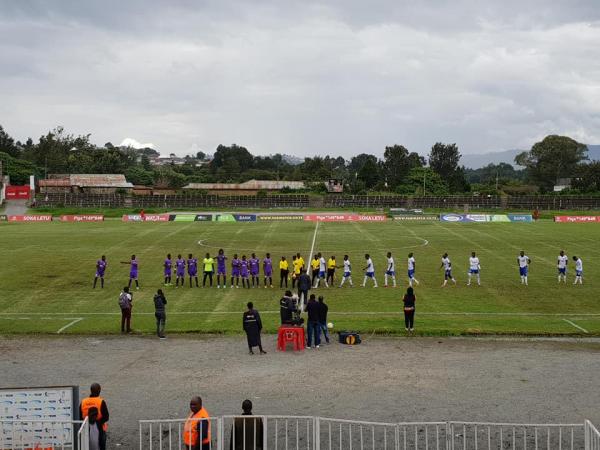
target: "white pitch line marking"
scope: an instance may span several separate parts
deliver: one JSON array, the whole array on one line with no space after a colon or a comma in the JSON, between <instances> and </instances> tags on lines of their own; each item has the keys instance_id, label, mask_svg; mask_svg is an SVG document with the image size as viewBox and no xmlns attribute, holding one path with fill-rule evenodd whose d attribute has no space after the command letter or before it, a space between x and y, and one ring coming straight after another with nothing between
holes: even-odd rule
<instances>
[{"instance_id":1,"label":"white pitch line marking","mask_svg":"<svg viewBox=\"0 0 600 450\"><path fill-rule=\"evenodd\" d=\"M600 313L570 313L566 314L556 313L530 313L508 312L419 312L420 315L435 316L491 316L544 317L555 317L559 318L570 317L600 317ZM330 311L333 315L402 315L403 311L360 311L342 312ZM0 319L14 320L16 318L11 316L21 316L26 315L30 316L43 315L51 315L63 319L61 316L74 313L0 313ZM221 314L231 314L236 315L240 313L236 311L215 311L207 310L205 311L169 311L170 315ZM85 316L120 316L121 312L79 312L78 314ZM279 314L280 310L265 310L260 312L266 314ZM136 312L135 315L154 315L154 312ZM64 320L79 319L83 318L65 317ZM30 319L30 317L21 317L21 319Z\"/></svg>"},{"instance_id":2,"label":"white pitch line marking","mask_svg":"<svg viewBox=\"0 0 600 450\"><path fill-rule=\"evenodd\" d=\"M563 320L571 325L587 334L588 334L588 331L582 327L567 319L563 319Z\"/></svg>"},{"instance_id":3,"label":"white pitch line marking","mask_svg":"<svg viewBox=\"0 0 600 450\"><path fill-rule=\"evenodd\" d=\"M69 323L61 328L57 331L57 334L59 334L68 328L81 321L85 318L81 317L73 320Z\"/></svg>"},{"instance_id":4,"label":"white pitch line marking","mask_svg":"<svg viewBox=\"0 0 600 450\"><path fill-rule=\"evenodd\" d=\"M313 256L314 248L316 241L317 233L320 221L317 221L316 224L313 237L311 248L309 252L309 257L308 262L312 261Z\"/></svg>"}]
</instances>

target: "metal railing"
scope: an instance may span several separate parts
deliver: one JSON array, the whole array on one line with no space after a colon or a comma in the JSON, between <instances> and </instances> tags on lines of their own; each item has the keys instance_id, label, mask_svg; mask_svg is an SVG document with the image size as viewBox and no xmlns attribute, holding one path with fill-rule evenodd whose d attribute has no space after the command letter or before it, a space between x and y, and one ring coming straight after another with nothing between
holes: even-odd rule
<instances>
[{"instance_id":1,"label":"metal railing","mask_svg":"<svg viewBox=\"0 0 600 450\"><path fill-rule=\"evenodd\" d=\"M27 420L10 420L0 419L0 449L23 450L39 449L50 450L75 450L73 449L85 450L89 450L89 425L87 420L81 421Z\"/></svg>"},{"instance_id":2,"label":"metal railing","mask_svg":"<svg viewBox=\"0 0 600 450\"><path fill-rule=\"evenodd\" d=\"M168 450L185 448L184 435L184 428L185 424L188 419L169 419L165 420L139 420L139 445L140 450ZM222 419L218 417L207 419L190 419L199 424L199 434L201 437L208 420L209 423L210 442L208 446L210 450L222 450Z\"/></svg>"},{"instance_id":3,"label":"metal railing","mask_svg":"<svg viewBox=\"0 0 600 450\"><path fill-rule=\"evenodd\" d=\"M600 433L589 421L579 424L529 424L473 422L418 422L396 423L370 422L306 416L223 416L210 419L211 433L210 449L219 450L233 449L238 450L380 450L486 450L497 449L548 450L552 449L565 450L600 450ZM183 427L186 419L172 420L140 420L140 450L171 450L184 448L183 437Z\"/></svg>"},{"instance_id":4,"label":"metal railing","mask_svg":"<svg viewBox=\"0 0 600 450\"><path fill-rule=\"evenodd\" d=\"M448 441L447 450L466 450L475 449L488 450L501 448L520 449L530 449L534 450L543 449L575 450L584 448L584 424L526 424L504 423L468 422L449 422Z\"/></svg>"},{"instance_id":5,"label":"metal railing","mask_svg":"<svg viewBox=\"0 0 600 450\"><path fill-rule=\"evenodd\" d=\"M585 439L584 437L585 443L585 450L600 450L600 433L596 427L587 419L584 424L585 430L584 429Z\"/></svg>"}]
</instances>

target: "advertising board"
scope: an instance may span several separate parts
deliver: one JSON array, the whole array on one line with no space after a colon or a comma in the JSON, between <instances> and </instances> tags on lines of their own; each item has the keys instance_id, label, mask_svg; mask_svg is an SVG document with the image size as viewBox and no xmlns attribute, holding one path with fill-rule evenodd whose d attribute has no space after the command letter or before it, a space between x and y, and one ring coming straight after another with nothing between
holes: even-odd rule
<instances>
[{"instance_id":1,"label":"advertising board","mask_svg":"<svg viewBox=\"0 0 600 450\"><path fill-rule=\"evenodd\" d=\"M265 214L257 215L257 221L275 221L300 220L304 220L304 215L298 214Z\"/></svg>"},{"instance_id":2,"label":"advertising board","mask_svg":"<svg viewBox=\"0 0 600 450\"><path fill-rule=\"evenodd\" d=\"M558 223L600 223L600 216L555 216L554 221Z\"/></svg>"},{"instance_id":3,"label":"advertising board","mask_svg":"<svg viewBox=\"0 0 600 450\"><path fill-rule=\"evenodd\" d=\"M56 387L6 388L0 389L0 419L26 422L19 426L19 436L30 436L36 442L18 442L12 447L12 439L17 437L12 434L12 427L0 427L0 441L9 446L5 448L72 448L74 437L72 428L67 424L63 427L46 427L43 433L39 432L40 423L35 424L35 420L66 421L77 420L76 413L78 406L78 387L73 386ZM25 423L32 420L31 424Z\"/></svg>"},{"instance_id":4,"label":"advertising board","mask_svg":"<svg viewBox=\"0 0 600 450\"><path fill-rule=\"evenodd\" d=\"M198 222L207 221L212 221L213 219L213 218L212 214L196 214L195 217L195 221L200 221Z\"/></svg>"},{"instance_id":5,"label":"advertising board","mask_svg":"<svg viewBox=\"0 0 600 450\"><path fill-rule=\"evenodd\" d=\"M9 222L52 222L52 215L8 215L7 217Z\"/></svg>"},{"instance_id":6,"label":"advertising board","mask_svg":"<svg viewBox=\"0 0 600 450\"><path fill-rule=\"evenodd\" d=\"M403 214L401 215L396 215L392 218L396 221L437 221L439 220L439 216L435 215L417 215Z\"/></svg>"},{"instance_id":7,"label":"advertising board","mask_svg":"<svg viewBox=\"0 0 600 450\"><path fill-rule=\"evenodd\" d=\"M309 214L304 216L304 220L307 221L337 222L382 222L387 220L387 216L383 215L367 215L345 214Z\"/></svg>"},{"instance_id":8,"label":"advertising board","mask_svg":"<svg viewBox=\"0 0 600 450\"><path fill-rule=\"evenodd\" d=\"M5 196L6 200L25 200L30 198L30 186L12 186L8 185L5 189Z\"/></svg>"},{"instance_id":9,"label":"advertising board","mask_svg":"<svg viewBox=\"0 0 600 450\"><path fill-rule=\"evenodd\" d=\"M234 218L236 222L254 222L257 220L257 216L254 214L233 214Z\"/></svg>"},{"instance_id":10,"label":"advertising board","mask_svg":"<svg viewBox=\"0 0 600 450\"><path fill-rule=\"evenodd\" d=\"M100 222L104 221L104 215L95 215L60 215L60 222Z\"/></svg>"},{"instance_id":11,"label":"advertising board","mask_svg":"<svg viewBox=\"0 0 600 450\"><path fill-rule=\"evenodd\" d=\"M150 222L167 222L170 220L170 216L167 214L145 214L144 220L142 220L142 216L138 214L131 214L122 216L122 221L127 222L143 222L141 221Z\"/></svg>"},{"instance_id":12,"label":"advertising board","mask_svg":"<svg viewBox=\"0 0 600 450\"><path fill-rule=\"evenodd\" d=\"M495 222L503 222L507 223L514 222L533 222L532 215L526 214L497 214L493 215L487 214L463 214L445 213L440 215L440 220L446 222L476 223Z\"/></svg>"}]
</instances>

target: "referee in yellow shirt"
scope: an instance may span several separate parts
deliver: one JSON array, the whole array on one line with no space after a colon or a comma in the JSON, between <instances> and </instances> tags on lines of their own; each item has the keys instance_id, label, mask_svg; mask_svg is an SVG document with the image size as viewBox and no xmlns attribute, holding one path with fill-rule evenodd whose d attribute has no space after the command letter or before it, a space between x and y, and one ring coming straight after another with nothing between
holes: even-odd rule
<instances>
[{"instance_id":1,"label":"referee in yellow shirt","mask_svg":"<svg viewBox=\"0 0 600 450\"><path fill-rule=\"evenodd\" d=\"M329 284L333 286L336 266L336 261L335 256L331 256L328 261L327 264L327 279L326 277L327 284Z\"/></svg>"},{"instance_id":2,"label":"referee in yellow shirt","mask_svg":"<svg viewBox=\"0 0 600 450\"><path fill-rule=\"evenodd\" d=\"M288 287L289 265L288 261L287 261L285 256L282 256L279 264L280 272L280 288L282 288L285 282L285 287L287 288Z\"/></svg>"},{"instance_id":3,"label":"referee in yellow shirt","mask_svg":"<svg viewBox=\"0 0 600 450\"><path fill-rule=\"evenodd\" d=\"M293 267L294 273L293 271L292 288L294 288L295 287L297 280L300 275L301 272L304 267L304 261L299 252L296 256L295 260L293 262Z\"/></svg>"},{"instance_id":4,"label":"referee in yellow shirt","mask_svg":"<svg viewBox=\"0 0 600 450\"><path fill-rule=\"evenodd\" d=\"M315 280L318 276L320 263L317 254L315 254L311 262L311 270L312 274L311 281L311 286L315 284Z\"/></svg>"}]
</instances>

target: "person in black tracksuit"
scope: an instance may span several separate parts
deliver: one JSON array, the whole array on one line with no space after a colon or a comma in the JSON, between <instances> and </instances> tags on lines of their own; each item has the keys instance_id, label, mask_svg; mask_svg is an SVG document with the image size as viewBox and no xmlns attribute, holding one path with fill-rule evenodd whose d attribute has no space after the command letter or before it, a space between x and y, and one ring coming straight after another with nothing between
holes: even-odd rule
<instances>
[{"instance_id":1,"label":"person in black tracksuit","mask_svg":"<svg viewBox=\"0 0 600 450\"><path fill-rule=\"evenodd\" d=\"M280 300L280 316L282 325L289 324L294 324L294 319L293 314L296 310L291 291L286 291L284 295Z\"/></svg>"},{"instance_id":2,"label":"person in black tracksuit","mask_svg":"<svg viewBox=\"0 0 600 450\"><path fill-rule=\"evenodd\" d=\"M326 342L328 345L330 341L329 338L328 328L327 324L328 306L324 301L323 296L319 296L318 300L319 310L318 309L319 324L324 336Z\"/></svg>"},{"instance_id":3,"label":"person in black tracksuit","mask_svg":"<svg viewBox=\"0 0 600 450\"><path fill-rule=\"evenodd\" d=\"M311 287L311 280L309 276L303 268L297 282L298 284L298 295L300 300L306 305L308 301L308 294Z\"/></svg>"},{"instance_id":4,"label":"person in black tracksuit","mask_svg":"<svg viewBox=\"0 0 600 450\"><path fill-rule=\"evenodd\" d=\"M404 307L405 325L406 331L410 332L414 331L414 326L415 304L416 298L412 287L409 287L406 293L403 298Z\"/></svg>"}]
</instances>

